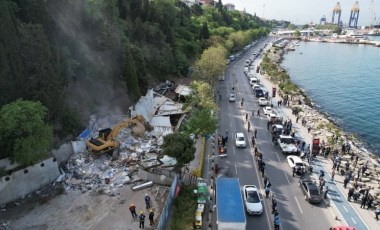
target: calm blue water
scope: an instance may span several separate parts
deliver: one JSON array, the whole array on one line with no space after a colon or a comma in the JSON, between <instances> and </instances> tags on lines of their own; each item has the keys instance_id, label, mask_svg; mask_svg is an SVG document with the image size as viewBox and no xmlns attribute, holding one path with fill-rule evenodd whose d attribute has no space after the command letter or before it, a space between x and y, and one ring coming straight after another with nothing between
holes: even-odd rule
<instances>
[{"instance_id":1,"label":"calm blue water","mask_svg":"<svg viewBox=\"0 0 380 230\"><path fill-rule=\"evenodd\" d=\"M311 99L321 111L328 113L344 130L350 133L355 133L363 142L366 148L380 156L380 59L380 48L371 46L361 45L337 44L327 43L301 42L295 51L290 52L284 56L284 60L282 65L288 72L293 82L305 90Z\"/></svg>"}]
</instances>

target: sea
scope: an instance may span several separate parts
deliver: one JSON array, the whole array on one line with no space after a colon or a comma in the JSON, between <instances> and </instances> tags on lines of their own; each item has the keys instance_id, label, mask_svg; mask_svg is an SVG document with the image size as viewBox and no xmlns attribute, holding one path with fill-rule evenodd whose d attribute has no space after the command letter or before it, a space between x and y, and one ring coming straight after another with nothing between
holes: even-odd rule
<instances>
[{"instance_id":1,"label":"sea","mask_svg":"<svg viewBox=\"0 0 380 230\"><path fill-rule=\"evenodd\" d=\"M380 47L376 47L368 45L310 42L300 42L299 46L295 46L295 51L289 51L284 57L281 66L286 69L291 78L294 83L304 90L319 111L324 113L346 132L355 135L363 147L374 154L380 156L380 58ZM380 37L369 37L369 39L376 40L380 40Z\"/></svg>"}]
</instances>

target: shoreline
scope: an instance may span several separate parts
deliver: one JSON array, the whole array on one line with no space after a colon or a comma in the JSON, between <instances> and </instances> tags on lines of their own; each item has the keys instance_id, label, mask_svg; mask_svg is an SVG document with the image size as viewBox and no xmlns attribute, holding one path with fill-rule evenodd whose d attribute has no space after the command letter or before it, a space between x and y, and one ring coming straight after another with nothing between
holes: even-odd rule
<instances>
[{"instance_id":1,"label":"shoreline","mask_svg":"<svg viewBox=\"0 0 380 230\"><path fill-rule=\"evenodd\" d=\"M306 93L305 90L294 84L289 75L291 82L295 85L297 89L291 97L289 108L293 108L297 106L302 108L302 112L300 114L300 119L306 119L308 124L312 128L314 135L319 137L320 141L324 140L325 143L329 143L328 139L331 138L331 134L338 136L339 140L335 143L330 144L335 148L340 149L341 145L345 142L349 143L353 153L358 155L362 158L368 158L376 161L372 163L379 165L380 161L380 156L377 154L371 151L370 145L364 141L354 132L350 132L346 130L340 125L326 112L320 110ZM285 54L286 54L286 47L283 49L272 47L266 52L272 63L274 63L280 71L284 71L287 75L288 72L281 64ZM279 89L279 94L282 90L278 87L278 83L273 82L270 75L265 74L266 78ZM293 102L299 100L302 100L302 105ZM277 52L270 52L273 48ZM281 93L281 98L283 98L284 92ZM307 106L305 102L309 102ZM287 44L291 46L291 43Z\"/></svg>"}]
</instances>

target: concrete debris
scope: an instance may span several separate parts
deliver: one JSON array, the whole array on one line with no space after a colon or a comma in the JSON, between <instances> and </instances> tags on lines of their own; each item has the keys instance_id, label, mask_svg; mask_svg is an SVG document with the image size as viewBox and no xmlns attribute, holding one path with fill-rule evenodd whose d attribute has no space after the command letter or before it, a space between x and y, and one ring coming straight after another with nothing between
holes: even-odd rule
<instances>
[{"instance_id":1,"label":"concrete debris","mask_svg":"<svg viewBox=\"0 0 380 230\"><path fill-rule=\"evenodd\" d=\"M64 181L65 191L72 190L76 190L84 193L93 191L97 194L107 194L113 197L117 195L117 189L127 184L133 183L137 178L136 172L142 163L143 167L153 167L161 165L166 167L176 165L176 160L172 157L164 156L158 165L157 158L161 150L159 146L163 141L163 136L157 137L147 132L144 138L132 136L130 128L125 128L120 130L116 140L119 144L119 155L117 160L113 160L109 154L104 154L100 156L93 155L85 150L85 146L77 143L75 147L82 146L82 149L77 149L68 161L65 168L65 173L60 176L56 181ZM144 164L143 162L150 162Z\"/></svg>"}]
</instances>

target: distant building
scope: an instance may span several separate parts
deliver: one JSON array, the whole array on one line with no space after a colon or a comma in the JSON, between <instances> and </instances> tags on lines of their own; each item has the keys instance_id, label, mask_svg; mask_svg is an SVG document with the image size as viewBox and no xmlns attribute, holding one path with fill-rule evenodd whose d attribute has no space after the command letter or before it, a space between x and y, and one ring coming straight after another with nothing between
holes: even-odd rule
<instances>
[{"instance_id":1,"label":"distant building","mask_svg":"<svg viewBox=\"0 0 380 230\"><path fill-rule=\"evenodd\" d=\"M227 11L230 11L235 10L235 5L231 3L226 3L224 6L226 7Z\"/></svg>"},{"instance_id":2,"label":"distant building","mask_svg":"<svg viewBox=\"0 0 380 230\"><path fill-rule=\"evenodd\" d=\"M320 20L320 25L325 25L327 21L326 18L326 17L324 14L323 16Z\"/></svg>"},{"instance_id":3,"label":"distant building","mask_svg":"<svg viewBox=\"0 0 380 230\"><path fill-rule=\"evenodd\" d=\"M183 2L188 6L193 6L191 5L199 4L199 0L180 0Z\"/></svg>"},{"instance_id":4,"label":"distant building","mask_svg":"<svg viewBox=\"0 0 380 230\"><path fill-rule=\"evenodd\" d=\"M212 5L214 1L212 0L199 0L199 5Z\"/></svg>"}]
</instances>

